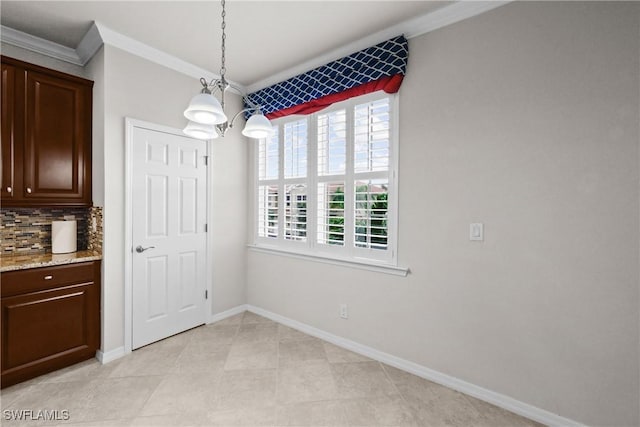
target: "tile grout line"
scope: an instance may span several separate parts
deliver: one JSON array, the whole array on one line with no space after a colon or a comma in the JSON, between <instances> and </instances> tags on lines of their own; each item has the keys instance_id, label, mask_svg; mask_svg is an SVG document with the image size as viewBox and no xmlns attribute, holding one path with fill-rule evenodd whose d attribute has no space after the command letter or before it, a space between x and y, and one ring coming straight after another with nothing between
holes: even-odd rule
<instances>
[{"instance_id":1,"label":"tile grout line","mask_svg":"<svg viewBox=\"0 0 640 427\"><path fill-rule=\"evenodd\" d=\"M405 396L398 387L395 381L391 377L385 366L382 362L378 362L380 365L385 375L390 382L396 390L404 403L406 404L411 414L416 426L420 425L419 419L416 412L411 404L410 405Z\"/></svg>"},{"instance_id":2,"label":"tile grout line","mask_svg":"<svg viewBox=\"0 0 640 427\"><path fill-rule=\"evenodd\" d=\"M230 344L225 361L222 368L219 379L221 383L224 377L227 372L226 367L228 361L231 354L231 350L234 345L242 327L247 312L246 310L241 313L242 315L239 323L236 327L236 330ZM221 409L221 384L217 385L220 391L216 391L215 396L215 404L216 406L215 411L220 411Z\"/></svg>"},{"instance_id":3,"label":"tile grout line","mask_svg":"<svg viewBox=\"0 0 640 427\"><path fill-rule=\"evenodd\" d=\"M276 342L276 365L275 392L274 399L275 407L274 411L275 411L274 417L275 425L278 425L279 415L278 410L279 406L278 393L279 387L278 387L280 375L280 335L281 331L280 328L280 324L276 322L277 326Z\"/></svg>"},{"instance_id":4,"label":"tile grout line","mask_svg":"<svg viewBox=\"0 0 640 427\"><path fill-rule=\"evenodd\" d=\"M330 399L326 401L339 401L339 409L342 414L342 417L344 421L345 425L350 426L348 427L353 427L348 417L346 408L344 402L350 399L341 399L336 396L336 399ZM324 354L330 370L331 376L333 381L336 386L336 395L338 392L337 387L337 383L333 367L332 368L333 363L329 360L329 356L326 350L326 346L323 344L327 341L314 337L312 337L319 340L321 344L322 350Z\"/></svg>"}]
</instances>

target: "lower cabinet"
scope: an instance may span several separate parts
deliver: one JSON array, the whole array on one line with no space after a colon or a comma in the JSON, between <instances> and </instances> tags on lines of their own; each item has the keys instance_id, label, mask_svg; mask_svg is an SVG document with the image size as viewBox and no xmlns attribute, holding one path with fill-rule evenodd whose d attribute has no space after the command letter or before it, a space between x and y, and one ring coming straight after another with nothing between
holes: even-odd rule
<instances>
[{"instance_id":1,"label":"lower cabinet","mask_svg":"<svg viewBox=\"0 0 640 427\"><path fill-rule=\"evenodd\" d=\"M80 263L7 272L1 274L2 289L1 294L1 386L6 387L73 364L94 357L100 343L100 260Z\"/></svg>"}]
</instances>

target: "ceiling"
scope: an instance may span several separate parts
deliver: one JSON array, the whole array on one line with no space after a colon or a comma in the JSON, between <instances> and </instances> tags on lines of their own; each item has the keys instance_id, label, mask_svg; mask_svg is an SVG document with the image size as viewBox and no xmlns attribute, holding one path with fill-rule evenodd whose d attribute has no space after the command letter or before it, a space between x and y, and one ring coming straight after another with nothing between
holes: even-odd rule
<instances>
[{"instance_id":1,"label":"ceiling","mask_svg":"<svg viewBox=\"0 0 640 427\"><path fill-rule=\"evenodd\" d=\"M307 1L256 1L226 0L227 41L226 64L228 78L246 86L266 78L323 54L414 17L428 13L452 3L441 1ZM220 67L221 5L216 1L13 1L2 0L0 13L2 25L75 49L93 22L97 21L109 28L207 70L218 72Z\"/></svg>"}]
</instances>

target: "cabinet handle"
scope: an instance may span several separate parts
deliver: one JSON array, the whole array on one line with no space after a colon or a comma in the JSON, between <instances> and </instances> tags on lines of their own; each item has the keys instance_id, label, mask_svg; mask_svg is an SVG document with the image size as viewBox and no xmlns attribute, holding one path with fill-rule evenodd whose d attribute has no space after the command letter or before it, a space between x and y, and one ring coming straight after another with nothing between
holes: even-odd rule
<instances>
[{"instance_id":1,"label":"cabinet handle","mask_svg":"<svg viewBox=\"0 0 640 427\"><path fill-rule=\"evenodd\" d=\"M9 193L13 192L12 191L12 187L11 186L7 186L9 187L6 187L6 191Z\"/></svg>"},{"instance_id":2,"label":"cabinet handle","mask_svg":"<svg viewBox=\"0 0 640 427\"><path fill-rule=\"evenodd\" d=\"M44 276L44 280L49 280L53 279L53 276L51 275L46 275L48 276Z\"/></svg>"},{"instance_id":3,"label":"cabinet handle","mask_svg":"<svg viewBox=\"0 0 640 427\"><path fill-rule=\"evenodd\" d=\"M29 187L27 187L26 190L27 193L30 194L32 193L32 189Z\"/></svg>"}]
</instances>

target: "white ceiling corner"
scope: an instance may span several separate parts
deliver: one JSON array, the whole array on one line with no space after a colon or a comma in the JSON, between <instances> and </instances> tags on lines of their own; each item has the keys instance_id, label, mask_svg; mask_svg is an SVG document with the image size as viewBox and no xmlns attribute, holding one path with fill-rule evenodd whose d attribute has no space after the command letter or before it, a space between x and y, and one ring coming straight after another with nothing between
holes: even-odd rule
<instances>
[{"instance_id":1,"label":"white ceiling corner","mask_svg":"<svg viewBox=\"0 0 640 427\"><path fill-rule=\"evenodd\" d=\"M408 39L419 36L438 29L461 21L504 5L514 0L504 0L502 1L460 1L426 14L411 19L377 32L366 37L345 45L326 54L305 62L247 86L247 92L251 93L321 66L327 63L338 59L402 34Z\"/></svg>"},{"instance_id":2,"label":"white ceiling corner","mask_svg":"<svg viewBox=\"0 0 640 427\"><path fill-rule=\"evenodd\" d=\"M75 50L76 53L82 62L82 66L86 65L89 61L97 52L103 44L103 41L98 28L94 21L89 29Z\"/></svg>"},{"instance_id":3,"label":"white ceiling corner","mask_svg":"<svg viewBox=\"0 0 640 427\"><path fill-rule=\"evenodd\" d=\"M207 80L218 79L219 75L144 43L113 30L95 20L75 49L4 26L0 27L0 41L76 65L84 66L95 54L104 43L197 79L204 76ZM310 70L403 33L409 39L480 14L512 2L508 1L459 1L392 26L338 48L246 86L235 82L229 82L246 93L253 92Z\"/></svg>"}]
</instances>

